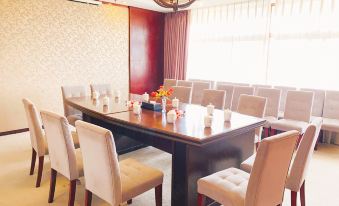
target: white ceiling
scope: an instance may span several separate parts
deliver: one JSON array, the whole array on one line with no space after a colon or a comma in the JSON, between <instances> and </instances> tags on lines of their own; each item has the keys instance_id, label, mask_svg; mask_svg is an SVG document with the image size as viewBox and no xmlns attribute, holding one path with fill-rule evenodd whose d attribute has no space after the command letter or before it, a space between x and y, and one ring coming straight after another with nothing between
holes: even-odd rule
<instances>
[{"instance_id":1,"label":"white ceiling","mask_svg":"<svg viewBox=\"0 0 339 206\"><path fill-rule=\"evenodd\" d=\"M164 12L172 12L172 10L170 9L163 8L159 6L152 0L101 0L99 1L105 2L109 2L123 5L136 7L139 8L147 9L155 11ZM238 0L197 0L187 9L195 8L206 7L224 4L236 1L240 1Z\"/></svg>"}]
</instances>

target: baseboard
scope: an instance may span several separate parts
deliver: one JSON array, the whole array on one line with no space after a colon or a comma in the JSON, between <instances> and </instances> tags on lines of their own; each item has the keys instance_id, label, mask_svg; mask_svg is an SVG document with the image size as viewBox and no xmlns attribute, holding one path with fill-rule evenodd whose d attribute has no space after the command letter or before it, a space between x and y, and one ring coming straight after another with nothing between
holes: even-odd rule
<instances>
[{"instance_id":1,"label":"baseboard","mask_svg":"<svg viewBox=\"0 0 339 206\"><path fill-rule=\"evenodd\" d=\"M12 130L10 131L0 132L0 136L4 136L14 134L21 133L29 131L29 129L28 128L24 128L22 129Z\"/></svg>"}]
</instances>

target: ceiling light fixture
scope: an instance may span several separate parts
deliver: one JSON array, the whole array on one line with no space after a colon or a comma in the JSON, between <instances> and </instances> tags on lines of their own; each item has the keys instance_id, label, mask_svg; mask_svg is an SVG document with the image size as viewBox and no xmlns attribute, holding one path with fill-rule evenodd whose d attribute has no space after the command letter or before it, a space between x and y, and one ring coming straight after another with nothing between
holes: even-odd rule
<instances>
[{"instance_id":1,"label":"ceiling light fixture","mask_svg":"<svg viewBox=\"0 0 339 206\"><path fill-rule=\"evenodd\" d=\"M178 9L181 9L189 7L192 3L196 1L197 0L154 0L154 2L158 4L160 6L166 8L170 8L174 10L174 11L178 11Z\"/></svg>"}]
</instances>

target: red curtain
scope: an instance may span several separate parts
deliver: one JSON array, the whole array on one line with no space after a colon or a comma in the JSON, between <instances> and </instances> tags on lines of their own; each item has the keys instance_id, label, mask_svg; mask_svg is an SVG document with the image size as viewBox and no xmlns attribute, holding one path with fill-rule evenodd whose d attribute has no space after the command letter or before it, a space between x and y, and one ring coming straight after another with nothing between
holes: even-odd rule
<instances>
[{"instance_id":1,"label":"red curtain","mask_svg":"<svg viewBox=\"0 0 339 206\"><path fill-rule=\"evenodd\" d=\"M189 21L189 11L183 11L177 12L169 13L165 15L164 43L164 78L184 80L186 78L187 60L188 43Z\"/></svg>"}]
</instances>

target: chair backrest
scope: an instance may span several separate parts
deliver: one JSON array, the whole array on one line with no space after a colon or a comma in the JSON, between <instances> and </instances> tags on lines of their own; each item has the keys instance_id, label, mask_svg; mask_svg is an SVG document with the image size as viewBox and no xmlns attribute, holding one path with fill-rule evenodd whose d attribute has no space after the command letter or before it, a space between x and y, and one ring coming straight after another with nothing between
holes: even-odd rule
<instances>
[{"instance_id":1,"label":"chair backrest","mask_svg":"<svg viewBox=\"0 0 339 206\"><path fill-rule=\"evenodd\" d=\"M233 85L234 86L232 82L218 81L216 83L216 87L218 87L220 85Z\"/></svg>"},{"instance_id":2,"label":"chair backrest","mask_svg":"<svg viewBox=\"0 0 339 206\"><path fill-rule=\"evenodd\" d=\"M47 111L41 111L41 115L44 126L45 131L48 144L49 154L51 164L51 168L55 169L59 173L63 175L70 180L78 179L79 175L77 167L75 151L74 143L72 137L71 132L69 129L69 124L66 118L57 114Z\"/></svg>"},{"instance_id":3,"label":"chair backrest","mask_svg":"<svg viewBox=\"0 0 339 206\"><path fill-rule=\"evenodd\" d=\"M81 147L81 151L83 159L84 173L85 180L86 180L85 187L93 193L104 200L115 206L122 203L122 191L120 171L119 167L118 156L116 152L116 148L112 133L108 130L98 126L84 122L79 120L75 123L78 134Z\"/></svg>"},{"instance_id":4,"label":"chair backrest","mask_svg":"<svg viewBox=\"0 0 339 206\"><path fill-rule=\"evenodd\" d=\"M113 94L112 86L109 84L91 84L90 86L91 90L91 94L95 91L96 91L101 95L107 95L112 96Z\"/></svg>"},{"instance_id":5,"label":"chair backrest","mask_svg":"<svg viewBox=\"0 0 339 206\"><path fill-rule=\"evenodd\" d=\"M232 97L233 99L234 86L232 85L223 84L219 84L218 86L217 84L217 90L224 90L226 92L225 105L225 109L231 109Z\"/></svg>"},{"instance_id":6,"label":"chair backrest","mask_svg":"<svg viewBox=\"0 0 339 206\"><path fill-rule=\"evenodd\" d=\"M178 80L177 85L177 86L192 87L193 87L193 82L191 81L182 80Z\"/></svg>"},{"instance_id":7,"label":"chair backrest","mask_svg":"<svg viewBox=\"0 0 339 206\"><path fill-rule=\"evenodd\" d=\"M310 121L313 103L314 94L313 92L303 91L289 91L287 92L286 101L284 114L284 118L294 120L308 122Z\"/></svg>"},{"instance_id":8,"label":"chair backrest","mask_svg":"<svg viewBox=\"0 0 339 206\"><path fill-rule=\"evenodd\" d=\"M279 109L281 94L281 90L277 89L267 88L258 88L257 93L257 95L263 97L267 98L267 101L265 115L263 116L271 116L277 118L278 118Z\"/></svg>"},{"instance_id":9,"label":"chair backrest","mask_svg":"<svg viewBox=\"0 0 339 206\"><path fill-rule=\"evenodd\" d=\"M214 89L215 83L215 81L210 80L196 79L189 79L189 81L196 82L206 82L210 84L210 88L208 89Z\"/></svg>"},{"instance_id":10,"label":"chair backrest","mask_svg":"<svg viewBox=\"0 0 339 206\"><path fill-rule=\"evenodd\" d=\"M241 95L240 96L237 111L239 113L243 114L260 118L264 117L266 105L266 98L257 96L247 95L243 94ZM261 137L261 133L262 129L261 127L256 129L256 135L259 137Z\"/></svg>"},{"instance_id":11,"label":"chair backrest","mask_svg":"<svg viewBox=\"0 0 339 206\"><path fill-rule=\"evenodd\" d=\"M233 83L233 85L238 86L248 87L251 85L247 83Z\"/></svg>"},{"instance_id":12,"label":"chair backrest","mask_svg":"<svg viewBox=\"0 0 339 206\"><path fill-rule=\"evenodd\" d=\"M339 91L326 91L325 100L324 104L323 117L327 118L338 119L339 119Z\"/></svg>"},{"instance_id":13,"label":"chair backrest","mask_svg":"<svg viewBox=\"0 0 339 206\"><path fill-rule=\"evenodd\" d=\"M79 114L81 114L81 112L65 104L65 100L66 98L75 97L82 97L86 96L87 92L86 91L86 87L84 86L63 86L61 87L63 100L64 109L64 113L66 117L70 115Z\"/></svg>"},{"instance_id":14,"label":"chair backrest","mask_svg":"<svg viewBox=\"0 0 339 206\"><path fill-rule=\"evenodd\" d=\"M22 101L24 105L28 126L30 133L31 144L34 149L37 153L39 157L44 156L45 154L46 149L45 147L44 132L42 128L42 125L39 112L38 111L34 104L29 100L25 98Z\"/></svg>"},{"instance_id":15,"label":"chair backrest","mask_svg":"<svg viewBox=\"0 0 339 206\"><path fill-rule=\"evenodd\" d=\"M302 88L301 91L307 91L314 92L314 98L312 110L312 116L318 117L322 117L324 104L325 96L325 92L324 90L310 89L306 88Z\"/></svg>"},{"instance_id":16,"label":"chair backrest","mask_svg":"<svg viewBox=\"0 0 339 206\"><path fill-rule=\"evenodd\" d=\"M202 106L206 106L210 104L212 104L214 105L216 109L220 109L222 110L224 109L226 94L227 93L223 90L217 90L205 89L203 92L203 97L201 103Z\"/></svg>"},{"instance_id":17,"label":"chair backrest","mask_svg":"<svg viewBox=\"0 0 339 206\"><path fill-rule=\"evenodd\" d=\"M245 201L245 206L274 206L282 203L286 180L289 168L293 153L299 133L296 131L290 131L263 139L260 143L253 166L248 184Z\"/></svg>"},{"instance_id":18,"label":"chair backrest","mask_svg":"<svg viewBox=\"0 0 339 206\"><path fill-rule=\"evenodd\" d=\"M208 82L201 82L195 81L197 82L193 82L192 100L192 103L195 104L201 104L203 96L203 91L206 89L210 89L210 83Z\"/></svg>"},{"instance_id":19,"label":"chair backrest","mask_svg":"<svg viewBox=\"0 0 339 206\"><path fill-rule=\"evenodd\" d=\"M254 94L257 95L258 94L258 90L261 88L272 88L272 86L270 85L254 84L252 85L251 85L254 89Z\"/></svg>"},{"instance_id":20,"label":"chair backrest","mask_svg":"<svg viewBox=\"0 0 339 206\"><path fill-rule=\"evenodd\" d=\"M254 93L254 89L253 87L239 86L235 86L234 89L232 101L231 108L232 111L237 111L238 106L239 98L241 94L253 95Z\"/></svg>"},{"instance_id":21,"label":"chair backrest","mask_svg":"<svg viewBox=\"0 0 339 206\"><path fill-rule=\"evenodd\" d=\"M322 119L318 117L314 119L310 125L307 128L301 140L292 164L289 173L286 184L286 188L287 188L293 191L298 192L302 185L304 181L307 174L308 167L312 158L313 151L319 135L321 129L322 123Z\"/></svg>"},{"instance_id":22,"label":"chair backrest","mask_svg":"<svg viewBox=\"0 0 339 206\"><path fill-rule=\"evenodd\" d=\"M168 90L170 88L174 88L172 87L177 86L177 80L175 79L164 79L164 85L163 83L164 89Z\"/></svg>"},{"instance_id":23,"label":"chair backrest","mask_svg":"<svg viewBox=\"0 0 339 206\"><path fill-rule=\"evenodd\" d=\"M192 87L175 86L174 85L172 95L171 94L172 99L174 98L178 98L180 102L186 103L189 104L191 103L192 91Z\"/></svg>"},{"instance_id":24,"label":"chair backrest","mask_svg":"<svg viewBox=\"0 0 339 206\"><path fill-rule=\"evenodd\" d=\"M280 111L284 112L286 99L287 93L289 91L293 91L297 89L296 87L292 87L278 86L274 86L275 89L280 89L281 91L280 107L279 110Z\"/></svg>"}]
</instances>

